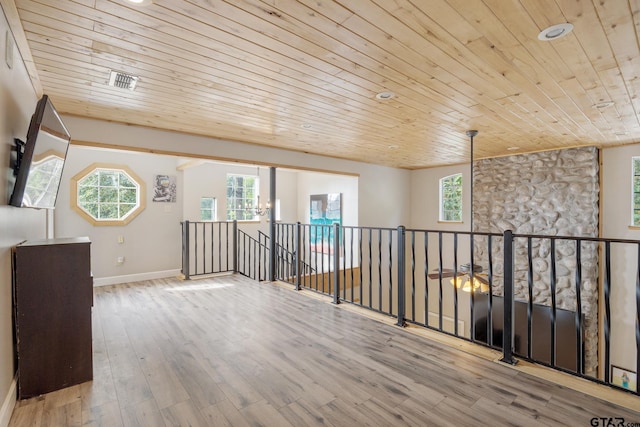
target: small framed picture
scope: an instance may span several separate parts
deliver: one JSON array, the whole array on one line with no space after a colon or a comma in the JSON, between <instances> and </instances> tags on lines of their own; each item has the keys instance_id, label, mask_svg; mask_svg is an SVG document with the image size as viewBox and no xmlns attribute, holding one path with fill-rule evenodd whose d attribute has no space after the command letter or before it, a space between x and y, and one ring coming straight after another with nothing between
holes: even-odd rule
<instances>
[{"instance_id":1,"label":"small framed picture","mask_svg":"<svg viewBox=\"0 0 640 427\"><path fill-rule=\"evenodd\" d=\"M612 365L611 368L611 383L622 388L627 389L632 391L636 391L637 385L637 375L635 372L631 371Z\"/></svg>"},{"instance_id":2,"label":"small framed picture","mask_svg":"<svg viewBox=\"0 0 640 427\"><path fill-rule=\"evenodd\" d=\"M176 177L171 175L156 175L155 177L154 190L153 188L154 193L152 198L153 202L166 202L175 203L177 190L176 189Z\"/></svg>"}]
</instances>

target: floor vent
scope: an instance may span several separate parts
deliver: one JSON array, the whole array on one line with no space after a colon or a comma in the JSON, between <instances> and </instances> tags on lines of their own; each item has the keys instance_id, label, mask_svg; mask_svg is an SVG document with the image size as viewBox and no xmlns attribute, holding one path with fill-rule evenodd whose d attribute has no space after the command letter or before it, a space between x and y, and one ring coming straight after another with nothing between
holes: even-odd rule
<instances>
[{"instance_id":1,"label":"floor vent","mask_svg":"<svg viewBox=\"0 0 640 427\"><path fill-rule=\"evenodd\" d=\"M127 89L133 91L139 78L139 77L115 71L110 71L109 86L117 87L123 89Z\"/></svg>"}]
</instances>

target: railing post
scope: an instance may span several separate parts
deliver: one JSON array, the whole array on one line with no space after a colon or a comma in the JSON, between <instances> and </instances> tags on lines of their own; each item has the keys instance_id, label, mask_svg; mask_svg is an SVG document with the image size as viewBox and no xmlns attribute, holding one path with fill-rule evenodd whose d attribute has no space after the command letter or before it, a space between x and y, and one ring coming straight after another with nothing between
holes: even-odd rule
<instances>
[{"instance_id":1,"label":"railing post","mask_svg":"<svg viewBox=\"0 0 640 427\"><path fill-rule=\"evenodd\" d=\"M405 297L406 299L405 290L405 226L399 226L397 230L398 235L397 245L397 258L398 256L397 265L398 287L397 306L397 326L401 327L405 326Z\"/></svg>"},{"instance_id":2,"label":"railing post","mask_svg":"<svg viewBox=\"0 0 640 427\"><path fill-rule=\"evenodd\" d=\"M189 221L187 220L182 223L182 250L183 248L182 257L182 272L184 276L185 280L190 280L190 273L189 269L190 265L189 248L190 243L189 240Z\"/></svg>"},{"instance_id":3,"label":"railing post","mask_svg":"<svg viewBox=\"0 0 640 427\"><path fill-rule=\"evenodd\" d=\"M269 212L269 235L270 239L269 244L269 264L270 268L269 275L269 280L273 282L276 280L276 208L276 167L269 167L269 174L270 177L269 182L269 199L272 205L272 207Z\"/></svg>"},{"instance_id":4,"label":"railing post","mask_svg":"<svg viewBox=\"0 0 640 427\"><path fill-rule=\"evenodd\" d=\"M295 290L301 290L301 262L300 257L301 249L300 251L301 245L301 223L297 222L296 226L295 237L294 257L295 279Z\"/></svg>"},{"instance_id":5,"label":"railing post","mask_svg":"<svg viewBox=\"0 0 640 427\"><path fill-rule=\"evenodd\" d=\"M334 303L339 305L340 301L340 262L339 258L340 250L339 238L340 226L338 223L333 223L333 266L334 288Z\"/></svg>"},{"instance_id":6,"label":"railing post","mask_svg":"<svg viewBox=\"0 0 640 427\"><path fill-rule=\"evenodd\" d=\"M233 272L236 273L238 272L238 257L239 253L238 240L238 233L237 220L233 220L233 260L232 264L233 268Z\"/></svg>"},{"instance_id":7,"label":"railing post","mask_svg":"<svg viewBox=\"0 0 640 427\"><path fill-rule=\"evenodd\" d=\"M504 301L503 340L503 356L499 361L513 365L518 362L513 356L514 341L513 330L514 309L513 311L514 288L513 273L514 269L513 260L513 234L511 230L507 230L503 232L504 255Z\"/></svg>"}]
</instances>

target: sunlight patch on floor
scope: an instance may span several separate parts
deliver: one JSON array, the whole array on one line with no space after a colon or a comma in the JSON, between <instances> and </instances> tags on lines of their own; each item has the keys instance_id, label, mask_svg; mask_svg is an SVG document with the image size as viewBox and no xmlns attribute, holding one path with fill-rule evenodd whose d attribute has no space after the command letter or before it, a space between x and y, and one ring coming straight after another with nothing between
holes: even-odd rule
<instances>
[{"instance_id":1,"label":"sunlight patch on floor","mask_svg":"<svg viewBox=\"0 0 640 427\"><path fill-rule=\"evenodd\" d=\"M175 292L198 291L218 289L223 288L236 286L231 283L202 283L200 284L196 284L176 286L167 288L168 291Z\"/></svg>"}]
</instances>

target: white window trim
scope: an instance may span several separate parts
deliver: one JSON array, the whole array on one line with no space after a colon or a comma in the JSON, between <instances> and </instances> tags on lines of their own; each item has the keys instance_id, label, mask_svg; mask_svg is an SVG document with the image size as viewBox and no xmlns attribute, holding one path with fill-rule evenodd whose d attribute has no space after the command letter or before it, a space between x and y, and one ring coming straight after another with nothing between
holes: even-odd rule
<instances>
[{"instance_id":1,"label":"white window trim","mask_svg":"<svg viewBox=\"0 0 640 427\"><path fill-rule=\"evenodd\" d=\"M214 200L213 201L213 208L211 209L212 213L212 219L210 220L206 220L202 218L202 212L203 208L201 203L200 206L200 221L207 221L216 222L218 217L217 201L217 197L207 196L201 196L200 201L202 203L202 199L206 198Z\"/></svg>"},{"instance_id":2,"label":"white window trim","mask_svg":"<svg viewBox=\"0 0 640 427\"><path fill-rule=\"evenodd\" d=\"M456 173L443 177L439 179L439 205L438 222L449 223L462 223L463 207L462 203L463 201L463 197L461 193L461 203L460 220L448 220L444 219L444 211L443 188L443 184L445 180L450 179L454 177L460 176L462 179L462 173Z\"/></svg>"},{"instance_id":3,"label":"white window trim","mask_svg":"<svg viewBox=\"0 0 640 427\"><path fill-rule=\"evenodd\" d=\"M225 178L225 201L227 205L225 210L224 217L226 221L230 221L228 214L228 208L229 198L226 194L228 189L227 186L227 181L229 176L251 177L255 178L254 190L254 194L253 205L257 206L259 198L260 183L260 179L259 175L250 174L234 173L227 173ZM250 219L242 219L236 221L245 223L248 222L259 222L260 220L259 215L255 215Z\"/></svg>"}]
</instances>

